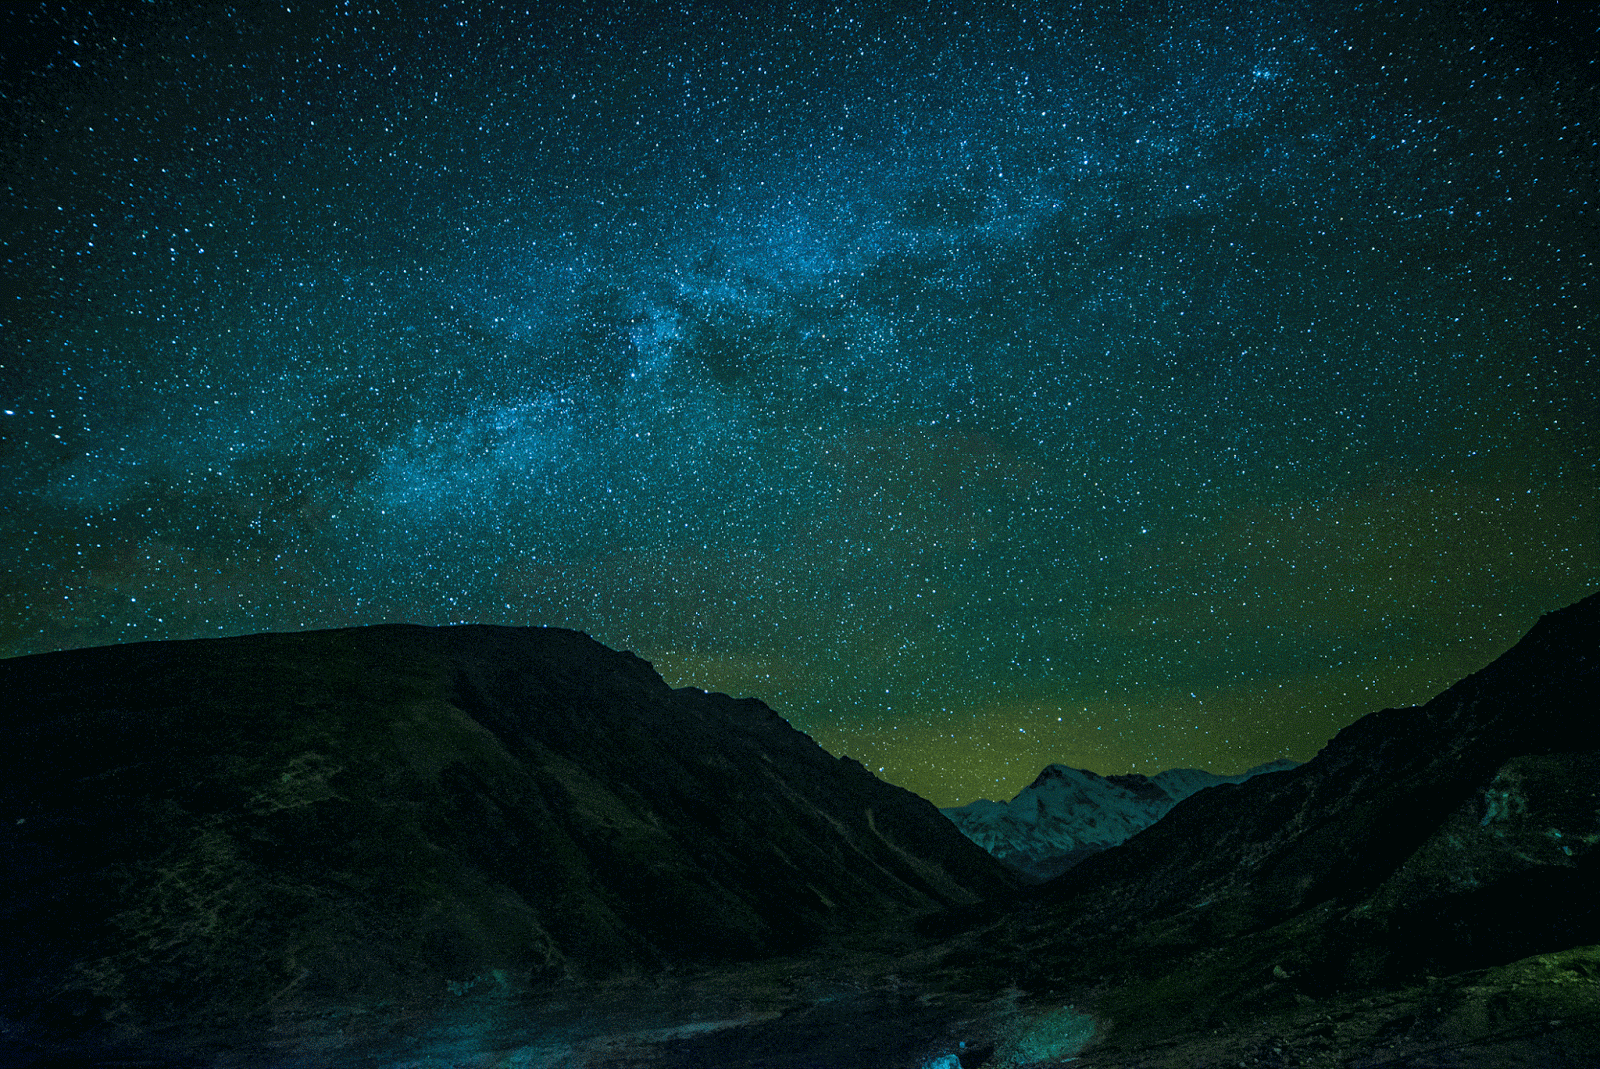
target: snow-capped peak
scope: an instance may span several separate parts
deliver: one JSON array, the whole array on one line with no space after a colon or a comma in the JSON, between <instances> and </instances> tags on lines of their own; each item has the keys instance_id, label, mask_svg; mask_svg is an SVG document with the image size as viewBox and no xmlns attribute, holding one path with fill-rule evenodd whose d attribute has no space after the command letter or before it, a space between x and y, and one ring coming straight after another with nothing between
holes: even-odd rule
<instances>
[{"instance_id":1,"label":"snow-capped peak","mask_svg":"<svg viewBox=\"0 0 1600 1069\"><path fill-rule=\"evenodd\" d=\"M967 837L997 858L1039 881L1057 875L1090 854L1114 846L1158 820L1178 802L1203 789L1223 783L1238 783L1256 775L1294 768L1298 763L1280 758L1236 775L1222 775L1198 769L1170 769L1150 778L1139 774L1103 776L1091 771L1053 763L1008 803L981 799L967 805L942 810Z\"/></svg>"}]
</instances>

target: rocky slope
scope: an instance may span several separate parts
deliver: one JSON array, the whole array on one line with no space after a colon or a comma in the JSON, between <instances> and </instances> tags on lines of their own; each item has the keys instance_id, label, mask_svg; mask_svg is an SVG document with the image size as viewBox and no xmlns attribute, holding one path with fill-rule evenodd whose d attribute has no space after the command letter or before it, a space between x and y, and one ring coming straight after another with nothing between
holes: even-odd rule
<instances>
[{"instance_id":1,"label":"rocky slope","mask_svg":"<svg viewBox=\"0 0 1600 1069\"><path fill-rule=\"evenodd\" d=\"M364 1008L465 990L487 981L533 985L657 971L680 964L746 960L814 945L840 932L1008 890L1013 878L923 800L825 752L758 701L669 688L646 663L573 632L552 629L383 627L81 650L0 661L9 714L0 770L0 1047L89 1044L193 1028L253 1027L288 1007Z\"/></svg>"},{"instance_id":2,"label":"rocky slope","mask_svg":"<svg viewBox=\"0 0 1600 1069\"><path fill-rule=\"evenodd\" d=\"M1254 776L1298 767L1296 762L1279 759L1235 775L1221 775L1198 769L1171 769L1148 778L1137 773L1104 777L1091 771L1055 764L1046 767L1035 780L1008 803L981 799L963 806L941 809L968 838L1033 882L1056 877L1087 857L1118 844L1159 819L1178 802L1206 788L1226 783L1238 784Z\"/></svg>"},{"instance_id":3,"label":"rocky slope","mask_svg":"<svg viewBox=\"0 0 1600 1069\"><path fill-rule=\"evenodd\" d=\"M984 928L975 946L951 957L1020 975L1034 992L1073 992L1092 1001L1103 1033L1090 1065L1198 1065L1200 1037L1239 1034L1270 1018L1308 1018L1315 1007L1356 1007L1409 990L1412 1008L1384 1043L1450 1046L1458 1060L1393 1064L1522 1064L1504 1050L1475 1061L1468 1048L1538 1040L1542 1050L1576 1050L1575 1059L1526 1063L1600 1065L1600 977L1584 947L1600 944L1600 722L1593 710L1600 687L1600 594L1544 617L1514 649L1421 707L1372 713L1338 734L1314 759L1296 769L1198 793L1116 849L1105 850L1031 893L1027 904ZM1552 995L1543 1011L1533 989L1486 994L1477 1010L1428 1002L1427 990L1477 991L1470 977L1552 976L1567 1002ZM1151 1053L1184 1045L1189 1052L1170 1061Z\"/></svg>"}]
</instances>

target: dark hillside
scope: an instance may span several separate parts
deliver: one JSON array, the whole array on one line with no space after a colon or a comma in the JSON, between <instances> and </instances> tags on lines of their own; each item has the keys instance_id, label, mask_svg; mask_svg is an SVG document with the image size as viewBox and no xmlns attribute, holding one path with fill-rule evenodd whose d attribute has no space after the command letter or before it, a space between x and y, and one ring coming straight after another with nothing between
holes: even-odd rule
<instances>
[{"instance_id":1,"label":"dark hillside","mask_svg":"<svg viewBox=\"0 0 1600 1069\"><path fill-rule=\"evenodd\" d=\"M1143 1042L1157 1035L1205 1035L1272 1012L1292 1010L1351 993L1384 991L1600 943L1600 720L1600 594L1544 617L1511 651L1420 707L1373 713L1341 732L1312 760L1298 768L1204 791L1180 803L1156 824L1035 890L987 939L1035 991L1101 989L1097 1012L1113 1022L1112 1040ZM1599 995L1593 1013L1568 1027L1600 1028Z\"/></svg>"},{"instance_id":2,"label":"dark hillside","mask_svg":"<svg viewBox=\"0 0 1600 1069\"><path fill-rule=\"evenodd\" d=\"M237 1022L282 1006L365 1005L462 989L490 977L534 984L659 970L675 964L745 960L817 944L834 934L1007 890L1011 878L925 801L827 753L760 702L667 687L646 662L569 631L550 629L385 627L87 649L0 662L9 740L0 757L0 849L9 861L0 879L0 1013L15 1034L61 1036L111 1025L133 1032L178 1021Z\"/></svg>"}]
</instances>

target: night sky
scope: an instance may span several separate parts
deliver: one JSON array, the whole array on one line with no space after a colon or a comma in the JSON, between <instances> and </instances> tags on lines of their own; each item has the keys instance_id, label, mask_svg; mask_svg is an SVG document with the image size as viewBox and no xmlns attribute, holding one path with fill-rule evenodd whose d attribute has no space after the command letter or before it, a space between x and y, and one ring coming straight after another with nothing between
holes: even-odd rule
<instances>
[{"instance_id":1,"label":"night sky","mask_svg":"<svg viewBox=\"0 0 1600 1069\"><path fill-rule=\"evenodd\" d=\"M0 420L0 653L397 621L571 626L650 659L670 682L761 697L819 742L944 805L1013 794L1051 761L1112 773L1192 766L1230 773L1281 755L1303 760L1365 711L1421 701L1505 650L1538 617L1600 586L1597 458L1600 14L1591 4L1241 3L782 5L177 4L21 5L4 22Z\"/></svg>"}]
</instances>

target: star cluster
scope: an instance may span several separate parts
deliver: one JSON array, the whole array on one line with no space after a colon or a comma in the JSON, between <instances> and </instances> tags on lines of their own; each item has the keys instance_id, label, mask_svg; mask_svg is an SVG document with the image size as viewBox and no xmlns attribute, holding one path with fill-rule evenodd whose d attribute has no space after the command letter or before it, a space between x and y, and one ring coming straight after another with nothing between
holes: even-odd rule
<instances>
[{"instance_id":1,"label":"star cluster","mask_svg":"<svg viewBox=\"0 0 1600 1069\"><path fill-rule=\"evenodd\" d=\"M0 112L5 164L0 554L0 652L403 620L571 626L650 659L671 682L760 696L821 743L944 805L1013 793L1053 760L1110 773L1188 765L1233 772L1280 755L1303 759L1364 711L1426 699L1598 583L1595 369L1600 17L1569 5L1216 3L832 5L177 4L37 5L12 14Z\"/></svg>"}]
</instances>

